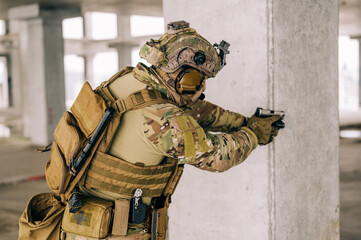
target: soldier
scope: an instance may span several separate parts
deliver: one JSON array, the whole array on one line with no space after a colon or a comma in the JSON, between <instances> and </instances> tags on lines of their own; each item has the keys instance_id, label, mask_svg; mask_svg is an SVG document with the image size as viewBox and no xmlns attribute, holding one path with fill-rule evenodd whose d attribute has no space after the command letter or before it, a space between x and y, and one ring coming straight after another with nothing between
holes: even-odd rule
<instances>
[{"instance_id":1,"label":"soldier","mask_svg":"<svg viewBox=\"0 0 361 240\"><path fill-rule=\"evenodd\" d=\"M140 62L135 68L126 68L109 80L102 84L94 91L105 100L107 107L111 106L122 116L117 124L113 119L101 139L96 152L90 156L91 160L69 201L71 214L65 210L62 229L67 233L67 239L74 239L81 235L78 231L80 225L85 226L90 217L95 217L94 208L87 216L83 206L77 206L76 199L80 192L82 196L95 197L115 203L112 235L108 238L119 236L115 239L165 239L167 224L167 215L166 211L175 188L181 176L184 164L192 165L199 169L214 172L223 172L243 162L257 146L270 143L277 134L279 129L273 125L282 118L277 115L265 118L253 116L248 118L238 113L229 111L203 100L206 80L215 76L226 63L225 56L228 52L226 41L215 47L201 36L184 21L168 23L167 32L160 39L147 42L140 50L140 56L153 65L149 68ZM74 103L72 111L82 131L86 136L89 121L94 116L89 114L84 117L88 112ZM74 228L67 225L74 223ZM68 213L73 215L65 217ZM87 205L85 199L83 205Z\"/></svg>"}]
</instances>

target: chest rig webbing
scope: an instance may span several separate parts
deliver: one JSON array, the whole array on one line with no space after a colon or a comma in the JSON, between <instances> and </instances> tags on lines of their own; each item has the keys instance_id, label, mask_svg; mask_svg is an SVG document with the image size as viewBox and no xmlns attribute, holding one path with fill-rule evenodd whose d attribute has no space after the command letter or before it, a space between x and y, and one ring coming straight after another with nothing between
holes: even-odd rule
<instances>
[{"instance_id":1,"label":"chest rig webbing","mask_svg":"<svg viewBox=\"0 0 361 240\"><path fill-rule=\"evenodd\" d=\"M120 122L121 117L125 112L146 107L154 104L171 103L166 97L158 91L146 89L135 92L131 94L125 99L115 99L109 90L108 86L116 79L132 71L133 68L127 67L111 77L108 81L104 82L93 91L88 83L84 84L83 88L79 94L71 109L72 113L65 112L66 120L60 121L54 134L56 140L53 144L52 151L56 157L51 157L47 165L48 174L47 179L49 187L65 201L70 198L73 190L80 181L83 184L87 187L92 187L98 189L118 193L127 196L132 197L136 189L142 188L144 197L160 197L167 199L174 191L183 171L183 166L178 164L175 159L165 159L162 164L154 166L139 166L128 162L119 158L107 154ZM103 106L103 110L111 108L115 110L113 115L90 151L80 169L73 171L71 167L81 154L79 147L70 146L69 142L76 142L77 145L84 147L86 143L91 137L100 121L101 116L95 121L91 112L99 106ZM51 174L50 171L57 166L59 159L69 166L71 175L64 170L62 176L58 176L61 174ZM72 132L78 131L84 139L82 141L71 138L71 134L63 134L69 126L73 129L74 125L77 129ZM60 185L58 188L51 187L51 185ZM73 149L78 149L78 153L74 153ZM52 183L61 181L59 184L52 184Z\"/></svg>"}]
</instances>

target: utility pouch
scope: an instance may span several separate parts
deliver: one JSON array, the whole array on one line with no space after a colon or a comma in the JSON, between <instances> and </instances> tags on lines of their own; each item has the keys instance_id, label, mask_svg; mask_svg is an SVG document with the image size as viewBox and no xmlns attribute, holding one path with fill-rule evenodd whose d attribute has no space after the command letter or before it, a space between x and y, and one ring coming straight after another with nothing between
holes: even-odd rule
<instances>
[{"instance_id":1,"label":"utility pouch","mask_svg":"<svg viewBox=\"0 0 361 240\"><path fill-rule=\"evenodd\" d=\"M69 165L69 161L77 155L84 144L86 140L83 134L80 130L76 121L72 113L65 111L54 132L54 136L55 140L64 156L67 165Z\"/></svg>"},{"instance_id":2,"label":"utility pouch","mask_svg":"<svg viewBox=\"0 0 361 240\"><path fill-rule=\"evenodd\" d=\"M60 234L60 227L63 214L65 207L55 196L54 193L42 193L34 196L30 199L20 219L19 224L19 240L59 240Z\"/></svg>"},{"instance_id":3,"label":"utility pouch","mask_svg":"<svg viewBox=\"0 0 361 240\"><path fill-rule=\"evenodd\" d=\"M48 185L53 192L59 195L63 193L67 186L71 176L70 175L68 167L71 159L76 157L80 151L86 140L83 134L78 127L78 125L72 113L65 111L54 132L54 136L55 140L52 145L50 159L46 166L46 178Z\"/></svg>"},{"instance_id":4,"label":"utility pouch","mask_svg":"<svg viewBox=\"0 0 361 240\"><path fill-rule=\"evenodd\" d=\"M47 183L50 189L55 193L59 195L60 194L64 191L64 188L68 181L70 180L71 176L69 173L69 170L64 157L57 143L54 141L52 144L50 158L46 165L45 174Z\"/></svg>"},{"instance_id":5,"label":"utility pouch","mask_svg":"<svg viewBox=\"0 0 361 240\"><path fill-rule=\"evenodd\" d=\"M79 94L73 104L71 110L78 123L79 127L85 136L87 138L91 138L90 137L100 122L107 107L105 102L103 98L99 95L94 92L87 81L83 86Z\"/></svg>"},{"instance_id":6,"label":"utility pouch","mask_svg":"<svg viewBox=\"0 0 361 240\"><path fill-rule=\"evenodd\" d=\"M128 223L129 214L130 204L129 200L123 199L117 199L119 200L115 200L115 205L113 222L112 233L114 235L121 236L125 236L127 235Z\"/></svg>"},{"instance_id":7,"label":"utility pouch","mask_svg":"<svg viewBox=\"0 0 361 240\"><path fill-rule=\"evenodd\" d=\"M151 232L152 240L165 240L166 236L166 231L168 226L168 222L169 218L167 214L167 209L168 209L165 205L165 207L158 209L154 208L153 210L152 217L152 227Z\"/></svg>"},{"instance_id":8,"label":"utility pouch","mask_svg":"<svg viewBox=\"0 0 361 240\"><path fill-rule=\"evenodd\" d=\"M113 203L99 198L86 198L81 208L75 213L71 213L69 210L69 206L67 204L64 214L62 224L62 229L65 233L69 233L92 238L99 239L105 238L109 233L111 222L112 217Z\"/></svg>"}]
</instances>

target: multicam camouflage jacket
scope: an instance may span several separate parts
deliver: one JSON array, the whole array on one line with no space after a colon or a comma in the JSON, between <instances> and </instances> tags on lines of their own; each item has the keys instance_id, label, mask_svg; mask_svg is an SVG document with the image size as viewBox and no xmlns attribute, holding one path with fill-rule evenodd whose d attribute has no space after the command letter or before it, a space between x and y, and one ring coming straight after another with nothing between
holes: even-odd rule
<instances>
[{"instance_id":1,"label":"multicam camouflage jacket","mask_svg":"<svg viewBox=\"0 0 361 240\"><path fill-rule=\"evenodd\" d=\"M157 153L171 158L178 159L179 164L190 164L198 168L209 171L218 172L224 171L244 161L258 144L256 135L249 128L245 127L246 118L240 114L225 110L218 106L206 101L200 100L189 106L179 107L174 104L160 104L147 107L142 110L144 136L155 148ZM163 93L166 94L166 90L153 74L143 64L138 64L133 71L133 76L150 87Z\"/></svg>"},{"instance_id":2,"label":"multicam camouflage jacket","mask_svg":"<svg viewBox=\"0 0 361 240\"><path fill-rule=\"evenodd\" d=\"M246 118L240 114L225 110L207 101L199 100L188 106L180 107L172 103L151 105L147 107L125 112L122 116L120 124L114 136L108 154L139 166L149 166L161 164L165 157L177 159L179 164L189 164L201 169L214 172L222 172L244 161L258 144L257 136L246 126ZM130 94L141 89L150 88L167 95L167 90L145 65L139 64L131 72L117 79L109 85L109 90L115 99L124 99ZM93 196L112 201L116 199L130 199L129 195L123 195L115 191L95 187L91 185L87 186L87 179L84 185L80 184L80 190L83 194ZM146 239L150 238L149 233L145 234L146 222L139 225L128 225L128 235L141 234ZM113 179L101 174L99 181L105 181L105 177L112 184ZM152 198L144 196L143 202L149 205ZM101 167L108 168L100 163Z\"/></svg>"}]
</instances>

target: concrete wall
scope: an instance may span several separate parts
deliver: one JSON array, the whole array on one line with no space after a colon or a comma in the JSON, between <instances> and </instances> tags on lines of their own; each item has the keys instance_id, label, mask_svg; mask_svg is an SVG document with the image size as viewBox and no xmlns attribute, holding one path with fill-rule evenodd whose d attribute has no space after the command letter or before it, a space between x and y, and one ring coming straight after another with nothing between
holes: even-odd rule
<instances>
[{"instance_id":1,"label":"concrete wall","mask_svg":"<svg viewBox=\"0 0 361 240\"><path fill-rule=\"evenodd\" d=\"M269 0L259 1L245 0L241 1L231 0L220 2L216 0L164 0L164 14L166 22L183 19L187 21L212 43L224 39L231 43L228 65L216 77L207 82L206 99L234 111L250 116L258 106L286 110L286 129L280 133L274 144L257 148L243 164L224 173L218 174L209 173L187 166L183 177L174 196L170 211L170 239L232 239L236 240L273 239L339 239L338 141L338 115L337 46L338 24L338 4L337 0L325 1L316 1Z\"/></svg>"}]
</instances>

